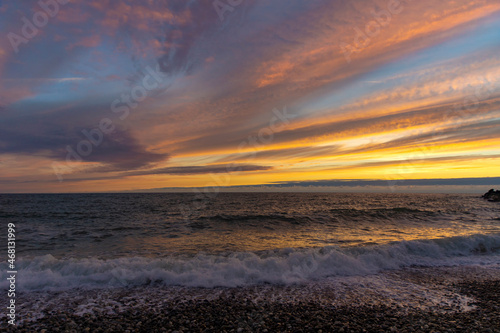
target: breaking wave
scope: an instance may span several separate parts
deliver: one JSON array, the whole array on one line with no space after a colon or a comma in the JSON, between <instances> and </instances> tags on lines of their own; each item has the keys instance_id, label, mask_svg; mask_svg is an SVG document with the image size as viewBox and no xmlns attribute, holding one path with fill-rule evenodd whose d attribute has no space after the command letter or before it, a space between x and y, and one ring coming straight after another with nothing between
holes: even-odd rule
<instances>
[{"instance_id":1,"label":"breaking wave","mask_svg":"<svg viewBox=\"0 0 500 333\"><path fill-rule=\"evenodd\" d=\"M192 257L182 256L169 256L160 258L126 257L111 259L88 258L84 259L57 259L51 255L38 256L31 259L21 259L17 262L19 290L62 290L72 288L102 288L147 285L175 285L197 287L229 287L268 283L273 284L292 284L334 276L347 276L373 274L385 270L398 269L411 266L444 266L481 263L500 264L500 234L453 237L440 239L394 242L389 244L352 247L348 248L328 247L309 249L286 249L258 252L235 252L222 255L200 254ZM0 286L5 289L8 283L6 279L7 263L3 261L0 266L3 275Z\"/></svg>"}]
</instances>

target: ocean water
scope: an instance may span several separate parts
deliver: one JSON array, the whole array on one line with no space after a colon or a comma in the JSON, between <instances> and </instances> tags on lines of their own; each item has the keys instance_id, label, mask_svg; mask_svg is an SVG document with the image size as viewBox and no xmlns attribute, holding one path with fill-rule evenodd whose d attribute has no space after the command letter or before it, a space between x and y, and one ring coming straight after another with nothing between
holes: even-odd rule
<instances>
[{"instance_id":1,"label":"ocean water","mask_svg":"<svg viewBox=\"0 0 500 333\"><path fill-rule=\"evenodd\" d=\"M473 265L498 268L500 264L500 204L483 200L476 195L438 194L242 193L221 193L209 199L193 194L128 194L38 194L0 195L0 217L4 230L0 235L0 241L6 245L7 223L15 223L16 229L18 287L21 292L65 291L77 288L89 290L129 287L241 287L275 285L283 286L312 283L320 284L329 279L349 279L398 270L409 267L452 267ZM6 255L0 263L1 287L7 287L7 268Z\"/></svg>"}]
</instances>

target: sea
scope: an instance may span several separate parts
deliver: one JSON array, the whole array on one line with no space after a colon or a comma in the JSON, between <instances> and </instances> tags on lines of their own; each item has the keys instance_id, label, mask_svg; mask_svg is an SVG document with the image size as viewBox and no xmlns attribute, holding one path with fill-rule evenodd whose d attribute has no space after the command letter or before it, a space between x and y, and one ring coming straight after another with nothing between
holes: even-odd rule
<instances>
[{"instance_id":1,"label":"sea","mask_svg":"<svg viewBox=\"0 0 500 333\"><path fill-rule=\"evenodd\" d=\"M9 222L15 225L16 249L17 290L30 302L30 295L37 295L38 303L24 306L31 312L40 309L57 295L71 299L75 294L113 292L117 290L150 290L150 296L170 290L186 295L196 290L200 298L231 287L255 291L305 286L311 290L327 285L346 286L355 283L358 289L387 291L397 285L391 274L414 268L433 268L437 272L447 267L476 267L483 272L500 272L500 204L483 200L476 194L331 193L216 193L209 196L192 193L114 193L110 194L0 194L0 218L3 230L0 237L4 254L0 263L0 287L8 290L7 231ZM74 306L82 313L95 310L97 301L84 303ZM400 284L392 297L399 297L405 287ZM413 287L409 295L414 295L417 287ZM300 297L307 298L303 291Z\"/></svg>"}]
</instances>

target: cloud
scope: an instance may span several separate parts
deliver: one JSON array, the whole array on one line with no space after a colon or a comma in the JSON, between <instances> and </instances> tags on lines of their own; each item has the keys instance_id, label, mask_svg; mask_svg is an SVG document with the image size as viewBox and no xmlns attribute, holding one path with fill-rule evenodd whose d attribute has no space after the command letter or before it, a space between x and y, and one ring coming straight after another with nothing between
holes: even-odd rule
<instances>
[{"instance_id":1,"label":"cloud","mask_svg":"<svg viewBox=\"0 0 500 333\"><path fill-rule=\"evenodd\" d=\"M459 185L463 186L500 184L500 177L487 177L483 178L462 178L440 179L404 179L398 180L398 184L409 186L420 186ZM387 180L369 180L348 179L344 180L326 180L304 181L280 182L273 184L268 184L265 186L274 187L288 187L299 186L303 187L314 186L331 186L335 187L340 186L354 187L361 186L389 186Z\"/></svg>"},{"instance_id":2,"label":"cloud","mask_svg":"<svg viewBox=\"0 0 500 333\"><path fill-rule=\"evenodd\" d=\"M492 96L488 99L479 102L474 110L455 110L454 103L462 103L464 99L457 99L441 103L425 106L420 106L409 109L401 109L391 114L371 114L354 118L344 117L339 120L324 118L311 125L307 120L303 121L297 120L273 134L273 140L267 145L263 145L258 149L249 146L249 150L273 150L282 145L297 145L310 146L314 144L328 143L332 144L339 141L379 134L390 133L396 131L404 132L420 127L425 131L431 132L434 127L440 124L446 124L445 127L463 125L470 121L480 122L482 117L488 119L496 117L500 102L496 96ZM242 142L248 141L249 136L257 137L260 127L241 133L243 131L233 133L234 129L217 129L212 132L205 132L204 135L177 143L177 152L191 152L236 150ZM428 135L436 135L435 131ZM455 132L461 131L458 128ZM489 134L494 137L494 133ZM426 125L429 129L425 129ZM439 133L443 133L440 129Z\"/></svg>"},{"instance_id":3,"label":"cloud","mask_svg":"<svg viewBox=\"0 0 500 333\"><path fill-rule=\"evenodd\" d=\"M228 174L233 173L263 171L271 170L274 167L268 166L245 164L220 164L218 165L196 166L168 167L158 168L146 170L147 166L142 165L138 166L133 166L127 165L127 169L140 169L136 171L124 171L123 168L117 168L112 165L86 168L84 173L77 175L76 174L65 176L64 181L69 182L107 181L111 180L122 179L129 177L141 176L162 175L188 176L191 175L205 175L226 173ZM37 181L48 183L52 182L52 180L43 179ZM4 181L0 177L0 182L9 183L8 179Z\"/></svg>"},{"instance_id":4,"label":"cloud","mask_svg":"<svg viewBox=\"0 0 500 333\"><path fill-rule=\"evenodd\" d=\"M139 142L130 129L123 128L122 124L115 122L115 132L106 134L96 130L100 120L105 115L109 114L109 110L95 105L93 109L79 105L70 105L54 110L47 106L46 112L23 112L10 108L4 114L4 121L0 126L0 154L25 154L36 155L60 161L73 160L77 159L70 152L79 152L79 146L85 141L87 147L91 147L89 155L79 154L83 162L96 162L111 166L117 170L125 170L143 167L170 158L167 153L152 153L144 145ZM101 134L93 134L94 144L87 144L91 141L85 133L96 133L96 131ZM35 108L44 109L40 104ZM82 148L83 152L89 148Z\"/></svg>"},{"instance_id":5,"label":"cloud","mask_svg":"<svg viewBox=\"0 0 500 333\"><path fill-rule=\"evenodd\" d=\"M331 179L308 181L292 181L278 182L271 184L243 185L223 186L219 187L219 192L273 192L280 191L331 192L360 192L365 193L369 192L428 193L432 192L441 193L483 193L493 186L500 185L500 177L485 177L483 178L455 178L423 179L402 179L397 181L397 183L390 183L386 180L346 179ZM163 188L155 188L139 190L133 192L192 192L192 189L180 187L167 187Z\"/></svg>"},{"instance_id":6,"label":"cloud","mask_svg":"<svg viewBox=\"0 0 500 333\"><path fill-rule=\"evenodd\" d=\"M3 128L0 134L0 154L32 154L43 156L63 162L67 160L77 161L69 151L77 151L78 144L85 140L76 130L68 130L63 134L54 127L53 132L31 133L21 133ZM112 166L114 170L128 170L143 167L158 162L168 160L169 154L159 154L150 152L133 137L129 131L120 130L114 133L106 135L101 144L97 146L92 146L91 152L88 156L80 155L83 162L97 162ZM69 146L71 150L65 148Z\"/></svg>"},{"instance_id":7,"label":"cloud","mask_svg":"<svg viewBox=\"0 0 500 333\"><path fill-rule=\"evenodd\" d=\"M0 111L0 154L22 155L41 159L28 170L40 178L53 176L42 163L65 162L68 145L74 149L85 137L82 130L95 128L103 116L112 118L117 128L83 161L82 175L73 174L68 177L99 177L119 186L126 186L116 180L126 177L129 186L145 175L176 175L180 177L157 177L178 185L181 181L204 182L210 173L224 172L228 163L235 162L247 173L233 176L238 183L267 182L271 179L313 179L315 170L354 166L362 178L381 174L381 167L391 166L413 150L427 147L427 162L444 172L454 158L482 165L481 153L495 157L498 140L498 77L500 73L498 34L499 3L487 0L405 1L403 11L396 15L347 62L339 43L355 43L356 29L364 29L374 18L372 12L387 9L388 0L332 1L282 0L272 1L244 1L220 21L212 1L161 0L136 1L91 0L60 5L61 12L15 55L7 39L0 41L0 104L6 107ZM162 93L153 93L132 109L130 115L124 122L109 110L111 103L141 84L146 65L163 70ZM37 3L9 5L1 25L4 31L21 31L21 15L30 16ZM270 126L274 108L281 110L286 106L295 117L274 130L272 140L240 146ZM473 109L456 111L481 87L492 88L490 96L481 96Z\"/></svg>"},{"instance_id":8,"label":"cloud","mask_svg":"<svg viewBox=\"0 0 500 333\"><path fill-rule=\"evenodd\" d=\"M218 160L218 162L225 162L245 160L249 159L256 160L278 160L283 161L291 159L298 159L296 158L306 159L323 156L331 156L340 150L338 145L329 145L320 147L312 146L297 147L280 149L275 149L260 151L256 151L249 154L248 152L233 154L224 157Z\"/></svg>"},{"instance_id":9,"label":"cloud","mask_svg":"<svg viewBox=\"0 0 500 333\"><path fill-rule=\"evenodd\" d=\"M76 47L91 48L98 47L101 43L101 36L99 35L94 35L92 36L88 36L84 37L78 41L67 46L67 50L70 50Z\"/></svg>"},{"instance_id":10,"label":"cloud","mask_svg":"<svg viewBox=\"0 0 500 333\"><path fill-rule=\"evenodd\" d=\"M176 175L194 175L199 174L222 173L240 172L263 171L270 170L273 168L269 166L254 165L234 164L221 165L193 166L171 167L160 168L142 171L131 172L126 174L127 176L148 175L159 175L163 174Z\"/></svg>"}]
</instances>

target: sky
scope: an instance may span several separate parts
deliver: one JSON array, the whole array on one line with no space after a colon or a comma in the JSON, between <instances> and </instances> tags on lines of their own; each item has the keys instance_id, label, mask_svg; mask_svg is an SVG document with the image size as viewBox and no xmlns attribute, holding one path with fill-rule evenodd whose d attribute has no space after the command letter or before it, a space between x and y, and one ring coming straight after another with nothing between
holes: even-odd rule
<instances>
[{"instance_id":1,"label":"sky","mask_svg":"<svg viewBox=\"0 0 500 333\"><path fill-rule=\"evenodd\" d=\"M215 188L311 190L382 191L446 191L489 190L489 186L500 185L500 5L497 0L399 0L149 0L143 1L77 0L0 0L0 192L93 192Z\"/></svg>"}]
</instances>

